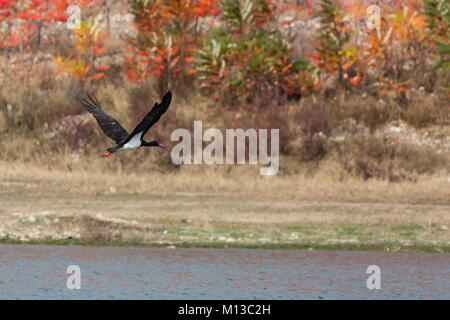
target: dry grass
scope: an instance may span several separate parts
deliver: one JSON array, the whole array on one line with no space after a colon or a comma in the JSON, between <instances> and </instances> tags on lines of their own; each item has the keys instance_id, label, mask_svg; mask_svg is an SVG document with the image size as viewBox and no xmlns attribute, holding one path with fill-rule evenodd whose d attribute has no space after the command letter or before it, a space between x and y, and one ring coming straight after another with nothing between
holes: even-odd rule
<instances>
[{"instance_id":1,"label":"dry grass","mask_svg":"<svg viewBox=\"0 0 450 320\"><path fill-rule=\"evenodd\" d=\"M416 183L405 181L394 184L384 180L365 181L357 177L352 177L335 162L325 162L311 178L305 173L269 177L259 176L259 166L183 166L175 173L162 173L157 170L126 172L118 168L115 172L111 172L104 163L108 160L91 157L78 166L69 166L65 169L51 169L19 163L0 162L0 178L3 183L10 181L22 181L26 184L30 183L30 193L47 195L63 193L82 196L122 194L153 195L151 194L168 195L182 193L197 193L209 195L225 195L229 197L277 200L334 201L359 202L388 202L446 204L450 203L450 193L449 182L446 177L419 176Z\"/></svg>"},{"instance_id":2,"label":"dry grass","mask_svg":"<svg viewBox=\"0 0 450 320\"><path fill-rule=\"evenodd\" d=\"M375 178L387 180L394 182L405 180L415 181L417 174L432 173L446 167L450 158L447 154L437 153L432 147L410 145L395 141L390 140L387 136L361 136L348 139L341 147L339 151L339 159L343 167L348 171L364 178L365 180Z\"/></svg>"},{"instance_id":3,"label":"dry grass","mask_svg":"<svg viewBox=\"0 0 450 320\"><path fill-rule=\"evenodd\" d=\"M242 105L226 108L209 97L202 96L193 85L191 92L180 94L180 90L174 89L174 100L168 112L152 130L151 134L169 145L169 133L178 128L192 129L194 120L202 120L205 128L214 127L219 129L232 128L280 128L280 149L283 154L297 157L299 161L319 161L336 152L335 145L329 142L338 135L343 135L347 138L344 142L352 151L358 151L357 144L352 143L352 136L358 137L365 133L373 134L388 122L404 118L410 123L423 127L439 120L445 125L445 118L450 114L449 105L437 94L428 95L424 94L407 107L396 106L393 101L385 101L353 94L325 101L321 95L279 104L266 98L257 111L253 105ZM90 88L83 88L78 84L63 77L45 76L39 79L32 78L24 82L12 81L0 89L0 147L2 151L0 159L7 161L23 161L49 167L74 166L73 162L93 156L93 152L100 153L113 144L104 137L93 119L82 111L77 100L88 92L97 95L104 108L131 130L147 111L160 97L157 81L150 80L140 85L132 85L118 77L114 83L107 79ZM135 160L131 156L125 155L107 162L113 170L160 168L164 171L172 171L174 167L166 164L168 157L161 155L154 156L147 153L140 153L146 155ZM412 162L408 170L415 171L414 156ZM422 173L433 174L433 170L418 170ZM440 150L425 150L430 155ZM390 178L386 175L373 175L378 178Z\"/></svg>"}]
</instances>

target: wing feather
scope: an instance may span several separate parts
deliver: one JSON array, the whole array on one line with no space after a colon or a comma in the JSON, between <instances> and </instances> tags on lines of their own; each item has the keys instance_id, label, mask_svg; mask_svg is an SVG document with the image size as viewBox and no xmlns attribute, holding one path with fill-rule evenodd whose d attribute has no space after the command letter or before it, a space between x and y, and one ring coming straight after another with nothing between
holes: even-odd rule
<instances>
[{"instance_id":1,"label":"wing feather","mask_svg":"<svg viewBox=\"0 0 450 320\"><path fill-rule=\"evenodd\" d=\"M142 139L145 134L160 118L168 109L171 102L172 96L172 92L169 90L162 99L161 103L156 103L153 107L143 119L136 127L130 135L131 137L138 133L143 132Z\"/></svg>"},{"instance_id":2,"label":"wing feather","mask_svg":"<svg viewBox=\"0 0 450 320\"><path fill-rule=\"evenodd\" d=\"M100 127L107 136L113 140L118 144L122 143L124 141L128 138L129 134L128 133L117 120L103 111L97 98L96 97L92 97L88 94L81 102L84 109L93 115Z\"/></svg>"}]
</instances>

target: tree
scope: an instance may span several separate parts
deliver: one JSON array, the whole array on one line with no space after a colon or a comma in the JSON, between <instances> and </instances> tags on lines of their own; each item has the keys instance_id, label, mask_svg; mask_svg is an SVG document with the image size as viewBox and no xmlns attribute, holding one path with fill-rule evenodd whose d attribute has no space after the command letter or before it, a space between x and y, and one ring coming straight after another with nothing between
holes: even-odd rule
<instances>
[{"instance_id":1,"label":"tree","mask_svg":"<svg viewBox=\"0 0 450 320\"><path fill-rule=\"evenodd\" d=\"M128 53L126 70L128 77L131 81L140 81L151 75L155 75L160 78L161 86L165 85L168 81L181 81L195 72L192 66L194 55L201 45L201 39L204 31L200 26L206 16L213 16L217 14L217 0L130 0L129 5L130 11L135 17L135 23L137 31L137 37L129 39L126 49Z\"/></svg>"},{"instance_id":2,"label":"tree","mask_svg":"<svg viewBox=\"0 0 450 320\"><path fill-rule=\"evenodd\" d=\"M263 94L267 96L286 95L299 96L313 87L313 80L310 66L303 57L295 57L288 40L283 37L277 28L276 9L275 1L267 0L223 0L221 6L223 19L221 25L211 30L202 49L196 56L196 69L203 88L219 90L222 97L241 98L251 101Z\"/></svg>"}]
</instances>

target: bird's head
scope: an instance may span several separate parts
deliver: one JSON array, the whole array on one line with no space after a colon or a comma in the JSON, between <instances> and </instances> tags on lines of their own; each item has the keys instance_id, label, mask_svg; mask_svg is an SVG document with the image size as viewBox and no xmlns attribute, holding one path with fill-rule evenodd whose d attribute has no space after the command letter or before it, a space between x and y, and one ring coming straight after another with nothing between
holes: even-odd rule
<instances>
[{"instance_id":1,"label":"bird's head","mask_svg":"<svg viewBox=\"0 0 450 320\"><path fill-rule=\"evenodd\" d=\"M166 151L169 151L169 149L164 145L157 140L154 140L153 142L155 146L156 146L160 148L161 148Z\"/></svg>"},{"instance_id":2,"label":"bird's head","mask_svg":"<svg viewBox=\"0 0 450 320\"><path fill-rule=\"evenodd\" d=\"M144 140L143 145L143 146L150 147L158 147L167 151L169 151L169 149L164 145L157 140L154 140L150 142L145 142Z\"/></svg>"}]
</instances>

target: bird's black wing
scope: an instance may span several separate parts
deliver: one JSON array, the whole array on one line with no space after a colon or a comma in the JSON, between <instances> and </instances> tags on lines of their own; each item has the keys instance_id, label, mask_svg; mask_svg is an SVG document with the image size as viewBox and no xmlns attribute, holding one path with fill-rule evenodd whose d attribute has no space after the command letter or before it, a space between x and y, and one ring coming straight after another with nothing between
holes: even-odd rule
<instances>
[{"instance_id":1,"label":"bird's black wing","mask_svg":"<svg viewBox=\"0 0 450 320\"><path fill-rule=\"evenodd\" d=\"M136 127L130 135L130 138L139 133L143 132L141 139L145 134L160 118L168 109L171 102L172 96L172 92L169 90L162 99L161 103L155 103L154 107L150 111Z\"/></svg>"},{"instance_id":2,"label":"bird's black wing","mask_svg":"<svg viewBox=\"0 0 450 320\"><path fill-rule=\"evenodd\" d=\"M99 103L96 97L91 97L88 93L87 98L81 100L82 105L85 110L92 114L105 134L113 140L118 144L122 143L129 135L128 133L116 119L104 112Z\"/></svg>"}]
</instances>

